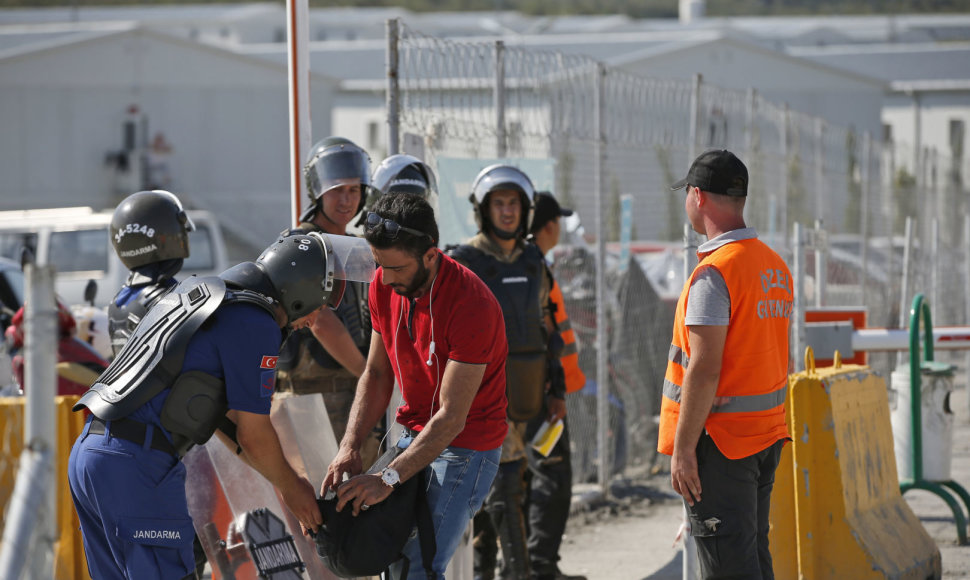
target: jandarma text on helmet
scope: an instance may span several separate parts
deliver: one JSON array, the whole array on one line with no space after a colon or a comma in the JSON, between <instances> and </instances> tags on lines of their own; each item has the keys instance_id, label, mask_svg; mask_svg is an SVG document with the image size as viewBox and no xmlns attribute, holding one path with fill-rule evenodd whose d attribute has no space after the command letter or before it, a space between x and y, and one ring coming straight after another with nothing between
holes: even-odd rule
<instances>
[{"instance_id":1,"label":"jandarma text on helmet","mask_svg":"<svg viewBox=\"0 0 970 580\"><path fill-rule=\"evenodd\" d=\"M153 244L139 248L133 250L123 251L119 252L121 257L130 257L149 253L158 250L157 246Z\"/></svg>"}]
</instances>

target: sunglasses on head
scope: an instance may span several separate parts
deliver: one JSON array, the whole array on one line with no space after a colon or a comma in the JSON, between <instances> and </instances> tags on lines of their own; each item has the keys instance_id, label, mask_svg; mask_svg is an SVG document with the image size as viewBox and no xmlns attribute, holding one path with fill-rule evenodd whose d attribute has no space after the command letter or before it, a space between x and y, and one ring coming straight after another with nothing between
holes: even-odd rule
<instances>
[{"instance_id":1,"label":"sunglasses on head","mask_svg":"<svg viewBox=\"0 0 970 580\"><path fill-rule=\"evenodd\" d=\"M386 219L374 212L369 212L366 217L365 226L367 233L374 231L378 227L383 226L384 234L388 239L396 239L401 231L419 237L426 237L433 240L430 235L415 229L403 226L392 220Z\"/></svg>"}]
</instances>

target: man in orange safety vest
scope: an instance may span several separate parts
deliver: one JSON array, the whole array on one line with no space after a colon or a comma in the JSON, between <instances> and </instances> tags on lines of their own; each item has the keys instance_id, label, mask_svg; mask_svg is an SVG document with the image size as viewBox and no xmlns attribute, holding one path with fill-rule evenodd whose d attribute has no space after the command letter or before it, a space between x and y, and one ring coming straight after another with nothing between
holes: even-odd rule
<instances>
[{"instance_id":1,"label":"man in orange safety vest","mask_svg":"<svg viewBox=\"0 0 970 580\"><path fill-rule=\"evenodd\" d=\"M728 150L703 152L692 164L686 177L671 188L686 191L685 210L693 229L709 239L698 247L699 262L685 284L676 307L673 334L663 386L658 451L671 456L671 479L674 490L683 496L703 578L774 578L768 544L770 496L783 443L790 439L784 418L789 364L789 328L793 302L792 275L782 258L759 239L753 228L746 227L743 217L749 179L745 165Z\"/></svg>"}]
</instances>

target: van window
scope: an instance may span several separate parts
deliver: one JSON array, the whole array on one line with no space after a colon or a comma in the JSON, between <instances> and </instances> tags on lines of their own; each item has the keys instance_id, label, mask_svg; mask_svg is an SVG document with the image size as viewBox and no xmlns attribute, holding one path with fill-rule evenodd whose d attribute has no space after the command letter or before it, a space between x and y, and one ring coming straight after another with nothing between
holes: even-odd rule
<instances>
[{"instance_id":1,"label":"van window","mask_svg":"<svg viewBox=\"0 0 970 580\"><path fill-rule=\"evenodd\" d=\"M17 267L4 263L0 263L0 305L4 306L14 311L24 302L24 276L22 271Z\"/></svg>"},{"instance_id":2,"label":"van window","mask_svg":"<svg viewBox=\"0 0 970 580\"><path fill-rule=\"evenodd\" d=\"M215 269L215 261L213 256L212 233L208 227L196 224L196 230L189 232L189 256L183 263L183 270L211 270Z\"/></svg>"},{"instance_id":3,"label":"van window","mask_svg":"<svg viewBox=\"0 0 970 580\"><path fill-rule=\"evenodd\" d=\"M106 271L108 267L108 251L111 247L108 238L107 228L92 229L52 232L50 239L49 262L60 273L90 271Z\"/></svg>"},{"instance_id":4,"label":"van window","mask_svg":"<svg viewBox=\"0 0 970 580\"><path fill-rule=\"evenodd\" d=\"M6 232L0 234L0 256L10 259L18 263L20 262L25 241L36 250L37 244L37 234L25 232Z\"/></svg>"}]
</instances>

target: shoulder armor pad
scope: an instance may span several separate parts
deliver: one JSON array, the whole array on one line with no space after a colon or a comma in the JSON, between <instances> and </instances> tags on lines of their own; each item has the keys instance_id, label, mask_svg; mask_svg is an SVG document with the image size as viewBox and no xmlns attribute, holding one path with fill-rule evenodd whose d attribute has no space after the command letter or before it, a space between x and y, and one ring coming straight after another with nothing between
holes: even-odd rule
<instances>
[{"instance_id":1,"label":"shoulder armor pad","mask_svg":"<svg viewBox=\"0 0 970 580\"><path fill-rule=\"evenodd\" d=\"M185 349L192 336L223 301L226 294L225 282L217 277L198 278L194 276L184 281L159 300L143 319L112 363L75 405L74 410L86 407L102 420L114 420L128 415L171 384L181 371Z\"/></svg>"}]
</instances>

